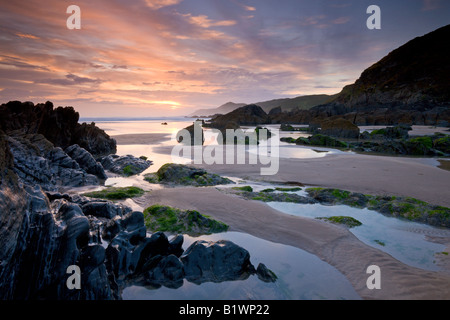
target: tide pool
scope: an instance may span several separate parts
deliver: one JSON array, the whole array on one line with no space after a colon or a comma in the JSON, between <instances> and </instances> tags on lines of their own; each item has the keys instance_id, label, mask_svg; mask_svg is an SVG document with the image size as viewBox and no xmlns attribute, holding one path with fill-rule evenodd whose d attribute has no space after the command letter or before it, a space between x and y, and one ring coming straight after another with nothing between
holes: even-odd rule
<instances>
[{"instance_id":1,"label":"tide pool","mask_svg":"<svg viewBox=\"0 0 450 320\"><path fill-rule=\"evenodd\" d=\"M370 246L374 247L387 253L405 264L423 269L436 271L440 269L434 262L434 255L445 250L445 245L428 241L426 236L433 236L450 237L450 231L448 230L393 217L389 217L372 210L355 208L342 205L331 206L327 206L319 204L302 204L273 202L269 202L268 205L277 210L288 214L311 218L338 216L350 216L360 221L362 225L357 227L351 228L350 231L363 242Z\"/></svg>"},{"instance_id":2,"label":"tide pool","mask_svg":"<svg viewBox=\"0 0 450 320\"><path fill-rule=\"evenodd\" d=\"M198 285L184 280L183 286L177 289L171 289L164 287L154 289L141 286L129 286L124 289L122 295L124 300L166 299L175 300L245 300L249 299L258 300L354 300L361 299L347 279L336 269L317 257L303 250L290 246L270 242L244 233L234 232L227 232L199 237L191 237L184 235L184 249L197 240L215 241L220 240L229 240L249 251L251 263L256 267L259 263L263 263L279 277L275 283L266 283L260 280L254 274L245 280L229 281L218 283L209 282Z\"/></svg>"}]
</instances>

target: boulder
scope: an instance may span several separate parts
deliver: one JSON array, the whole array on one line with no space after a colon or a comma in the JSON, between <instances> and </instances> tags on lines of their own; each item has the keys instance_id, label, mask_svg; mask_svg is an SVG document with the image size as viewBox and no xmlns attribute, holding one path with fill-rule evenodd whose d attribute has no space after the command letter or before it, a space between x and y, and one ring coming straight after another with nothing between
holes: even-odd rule
<instances>
[{"instance_id":1,"label":"boulder","mask_svg":"<svg viewBox=\"0 0 450 320\"><path fill-rule=\"evenodd\" d=\"M184 236L181 234L177 234L179 235L174 236L170 242L169 243L169 247L168 249L169 253L175 255L176 257L180 257L184 251L184 250L182 247L184 240Z\"/></svg>"},{"instance_id":2,"label":"boulder","mask_svg":"<svg viewBox=\"0 0 450 320\"><path fill-rule=\"evenodd\" d=\"M359 127L347 120L340 118L332 120L324 121L321 124L321 133L325 135L341 138L354 139L358 139L360 132Z\"/></svg>"},{"instance_id":3,"label":"boulder","mask_svg":"<svg viewBox=\"0 0 450 320\"><path fill-rule=\"evenodd\" d=\"M146 284L157 288L163 286L174 289L181 287L183 285L185 273L183 263L176 256L171 254L172 255L164 256L159 255L151 259L150 263L147 266L149 270L144 273L144 277Z\"/></svg>"},{"instance_id":4,"label":"boulder","mask_svg":"<svg viewBox=\"0 0 450 320\"><path fill-rule=\"evenodd\" d=\"M209 186L223 184L230 184L234 182L227 178L224 178L216 174L212 174L203 169L180 164L169 163L162 166L156 173L156 175L146 175L146 180L150 182L168 184L174 184L198 186Z\"/></svg>"},{"instance_id":5,"label":"boulder","mask_svg":"<svg viewBox=\"0 0 450 320\"><path fill-rule=\"evenodd\" d=\"M108 155L100 158L100 162L104 169L117 174L126 176L130 176L138 174L149 168L152 163L152 161L141 158L138 158L132 155L119 156L115 155Z\"/></svg>"},{"instance_id":6,"label":"boulder","mask_svg":"<svg viewBox=\"0 0 450 320\"><path fill-rule=\"evenodd\" d=\"M230 241L222 240L215 242L198 240L191 245L180 258L184 265L185 276L188 281L198 284L205 282L217 282L246 279L250 275L254 273L255 269L250 260L250 255L248 251Z\"/></svg>"},{"instance_id":7,"label":"boulder","mask_svg":"<svg viewBox=\"0 0 450 320\"><path fill-rule=\"evenodd\" d=\"M97 217L101 217L105 218L112 219L117 215L121 217L126 214L130 210L129 208L119 204L115 204L111 202L107 201L92 201L87 203L82 206L82 210L85 215L91 215Z\"/></svg>"}]
</instances>

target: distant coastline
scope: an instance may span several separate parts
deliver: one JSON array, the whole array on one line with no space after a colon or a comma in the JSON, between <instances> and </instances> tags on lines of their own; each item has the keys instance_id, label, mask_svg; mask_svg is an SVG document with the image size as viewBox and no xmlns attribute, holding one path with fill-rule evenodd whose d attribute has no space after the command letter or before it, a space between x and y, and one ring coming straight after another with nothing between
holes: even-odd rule
<instances>
[{"instance_id":1,"label":"distant coastline","mask_svg":"<svg viewBox=\"0 0 450 320\"><path fill-rule=\"evenodd\" d=\"M126 121L169 121L167 120L174 121L186 121L186 120L185 116L177 116L175 117L80 117L79 121L80 123L87 122L105 122Z\"/></svg>"}]
</instances>

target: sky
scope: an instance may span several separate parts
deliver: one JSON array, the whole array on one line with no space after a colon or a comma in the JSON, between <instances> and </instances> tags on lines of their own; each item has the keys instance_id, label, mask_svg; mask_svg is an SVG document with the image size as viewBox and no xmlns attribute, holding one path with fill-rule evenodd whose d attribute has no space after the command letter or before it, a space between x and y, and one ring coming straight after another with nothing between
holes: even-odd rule
<instances>
[{"instance_id":1,"label":"sky","mask_svg":"<svg viewBox=\"0 0 450 320\"><path fill-rule=\"evenodd\" d=\"M450 23L450 1L446 0L166 0L45 0L0 0L0 103L16 100L38 103L52 101L55 106L72 106L84 117L154 117L187 115L197 109L217 107L227 102L247 103L314 94L332 94L340 92L343 87L354 82L365 69L398 47L409 41ZM369 30L365 24L370 15L366 12L369 5L378 5L381 10L381 29ZM68 29L67 21L72 15L66 12L69 5L77 5L80 9L81 29Z\"/></svg>"}]
</instances>

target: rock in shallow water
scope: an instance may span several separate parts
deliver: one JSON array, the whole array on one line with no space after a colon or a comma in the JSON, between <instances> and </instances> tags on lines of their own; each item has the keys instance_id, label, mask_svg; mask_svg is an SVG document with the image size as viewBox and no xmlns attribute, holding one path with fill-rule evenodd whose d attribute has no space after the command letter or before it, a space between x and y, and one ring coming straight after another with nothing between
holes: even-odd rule
<instances>
[{"instance_id":1,"label":"rock in shallow water","mask_svg":"<svg viewBox=\"0 0 450 320\"><path fill-rule=\"evenodd\" d=\"M142 159L144 158L138 158L131 155L120 156L114 155L109 155L101 158L100 157L100 161L104 169L117 174L128 176L135 175L140 173L149 168L153 161Z\"/></svg>"},{"instance_id":2,"label":"rock in shallow water","mask_svg":"<svg viewBox=\"0 0 450 320\"><path fill-rule=\"evenodd\" d=\"M222 240L215 242L199 240L192 244L180 258L184 265L185 276L188 281L198 284L205 282L217 282L246 279L249 275L254 273L255 269L250 260L250 255L248 251L230 241Z\"/></svg>"},{"instance_id":3,"label":"rock in shallow water","mask_svg":"<svg viewBox=\"0 0 450 320\"><path fill-rule=\"evenodd\" d=\"M209 173L203 169L180 164L168 163L162 166L155 174L147 174L145 180L151 183L159 183L177 185L206 186L210 186L224 184L230 184L235 183L228 178L224 178L216 174Z\"/></svg>"}]
</instances>

